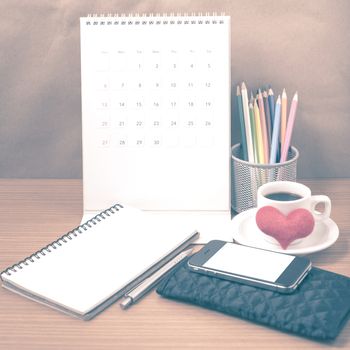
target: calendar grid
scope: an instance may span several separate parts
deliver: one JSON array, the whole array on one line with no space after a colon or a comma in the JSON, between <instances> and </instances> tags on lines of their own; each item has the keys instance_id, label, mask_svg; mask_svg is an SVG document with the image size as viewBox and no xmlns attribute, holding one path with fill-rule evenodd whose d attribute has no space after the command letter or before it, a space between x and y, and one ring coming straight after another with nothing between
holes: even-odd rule
<instances>
[{"instance_id":1,"label":"calendar grid","mask_svg":"<svg viewBox=\"0 0 350 350\"><path fill-rule=\"evenodd\" d=\"M112 193L130 198L113 179L129 183L133 193L137 189L138 195L131 193L131 203L147 209L150 196L154 197L152 207L175 208L183 206L181 195L194 194L185 207L201 208L204 204L210 208L229 206L230 94L230 79L229 18L225 16L195 15L129 15L109 16L94 15L81 19L83 140L84 187L88 198L93 198L97 190L89 187L97 183L102 195L109 197ZM219 192L210 186L208 198L203 199L202 190L214 181L221 181ZM186 168L193 172L184 179L182 172ZM143 177L135 176L142 170ZM169 192L169 199L164 195Z\"/></svg>"}]
</instances>

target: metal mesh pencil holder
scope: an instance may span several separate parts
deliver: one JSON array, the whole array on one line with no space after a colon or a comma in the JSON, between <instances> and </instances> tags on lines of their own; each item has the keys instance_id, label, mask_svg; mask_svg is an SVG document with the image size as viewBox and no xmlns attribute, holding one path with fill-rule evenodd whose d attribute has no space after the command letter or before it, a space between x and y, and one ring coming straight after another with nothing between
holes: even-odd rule
<instances>
[{"instance_id":1,"label":"metal mesh pencil holder","mask_svg":"<svg viewBox=\"0 0 350 350\"><path fill-rule=\"evenodd\" d=\"M232 172L231 176L232 186L232 197L231 204L234 211L238 213L257 206L257 189L262 185L268 182L277 181L296 181L297 171L297 160L299 156L298 150L293 146L289 149L287 161L282 163L268 164L264 164L252 163L242 160L242 148L240 144L237 144L232 147Z\"/></svg>"}]
</instances>

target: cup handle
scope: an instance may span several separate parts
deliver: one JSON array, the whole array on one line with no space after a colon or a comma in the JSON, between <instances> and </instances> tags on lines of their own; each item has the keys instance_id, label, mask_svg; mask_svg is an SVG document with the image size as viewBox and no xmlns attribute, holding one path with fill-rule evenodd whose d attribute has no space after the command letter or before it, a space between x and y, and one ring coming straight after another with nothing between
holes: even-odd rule
<instances>
[{"instance_id":1,"label":"cup handle","mask_svg":"<svg viewBox=\"0 0 350 350\"><path fill-rule=\"evenodd\" d=\"M315 196L311 196L311 210L314 216L315 220L320 221L326 219L330 217L331 209L331 201L329 197L325 195L313 195ZM321 213L315 210L316 205L320 203L324 203L324 211Z\"/></svg>"}]
</instances>

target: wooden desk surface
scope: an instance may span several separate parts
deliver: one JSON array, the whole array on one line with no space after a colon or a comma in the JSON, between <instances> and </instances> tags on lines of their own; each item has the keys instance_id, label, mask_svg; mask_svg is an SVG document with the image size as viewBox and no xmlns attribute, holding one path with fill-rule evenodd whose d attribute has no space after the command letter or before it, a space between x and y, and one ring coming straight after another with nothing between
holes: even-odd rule
<instances>
[{"instance_id":1,"label":"wooden desk surface","mask_svg":"<svg viewBox=\"0 0 350 350\"><path fill-rule=\"evenodd\" d=\"M163 299L153 292L129 310L123 312L116 303L90 322L77 320L0 288L0 349L163 349L167 348L178 349L190 348L209 349L227 348L234 349L293 349L350 348L350 321L346 326L336 341L330 344L323 344L302 338L194 306ZM82 185L80 180L0 180L0 271L30 254L79 224L82 213ZM301 181L310 186L314 194L327 194L332 200L332 218L338 224L340 231L340 238L334 245L325 251L309 255L314 265L338 273L350 276L350 179L337 179L333 180Z\"/></svg>"}]
</instances>

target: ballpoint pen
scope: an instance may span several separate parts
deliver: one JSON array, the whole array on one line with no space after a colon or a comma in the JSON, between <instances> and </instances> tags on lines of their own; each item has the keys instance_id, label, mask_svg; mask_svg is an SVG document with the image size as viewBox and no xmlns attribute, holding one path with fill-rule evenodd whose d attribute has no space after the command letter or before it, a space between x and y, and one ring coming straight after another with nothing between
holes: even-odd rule
<instances>
[{"instance_id":1,"label":"ballpoint pen","mask_svg":"<svg viewBox=\"0 0 350 350\"><path fill-rule=\"evenodd\" d=\"M135 303L151 290L163 276L179 263L183 260L190 255L193 249L189 249L184 251L178 255L173 259L162 267L152 275L146 279L133 289L127 293L126 292L125 298L120 304L121 308L125 310Z\"/></svg>"}]
</instances>

